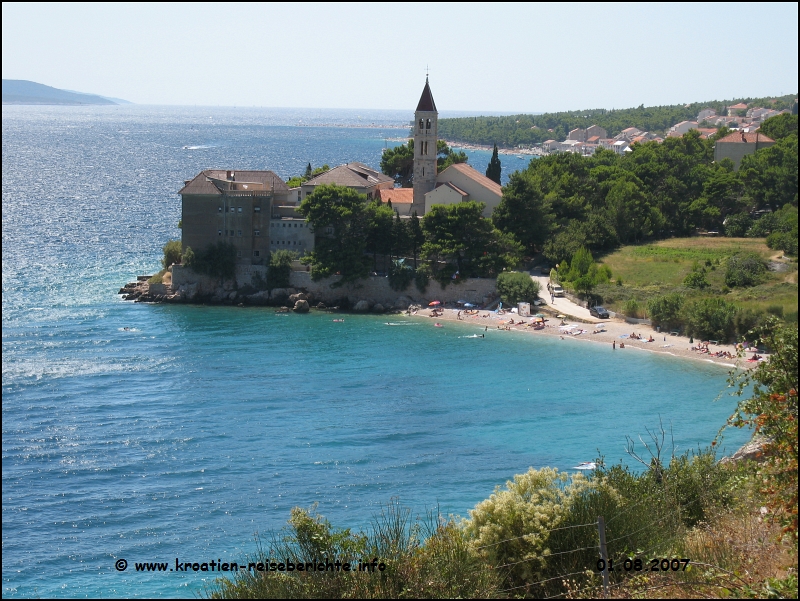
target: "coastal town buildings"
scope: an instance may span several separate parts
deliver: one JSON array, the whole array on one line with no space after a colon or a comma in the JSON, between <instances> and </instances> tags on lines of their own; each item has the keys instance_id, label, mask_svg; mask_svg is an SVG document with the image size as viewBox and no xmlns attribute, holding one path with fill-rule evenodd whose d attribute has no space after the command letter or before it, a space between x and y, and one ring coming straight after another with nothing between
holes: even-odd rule
<instances>
[{"instance_id":1,"label":"coastal town buildings","mask_svg":"<svg viewBox=\"0 0 800 601\"><path fill-rule=\"evenodd\" d=\"M229 242L236 248L237 263L249 265L263 265L270 248L270 223L273 204L282 204L288 200L289 190L284 181L272 171L242 171L209 169L201 172L193 178L185 181L185 185L179 192L182 198L182 246L198 250L219 242Z\"/></svg>"}]
</instances>

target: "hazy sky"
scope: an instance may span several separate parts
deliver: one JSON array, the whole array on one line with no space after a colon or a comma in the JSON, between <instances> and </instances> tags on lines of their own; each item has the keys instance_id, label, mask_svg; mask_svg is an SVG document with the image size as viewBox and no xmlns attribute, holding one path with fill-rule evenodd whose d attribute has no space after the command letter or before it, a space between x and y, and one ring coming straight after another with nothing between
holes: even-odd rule
<instances>
[{"instance_id":1,"label":"hazy sky","mask_svg":"<svg viewBox=\"0 0 800 601\"><path fill-rule=\"evenodd\" d=\"M698 4L502 4L397 4L292 3L266 4L23 4L2 3L2 78L25 79L64 89L101 94L146 104L414 109L429 65L431 85L439 111L550 111L589 108L614 108L796 93L798 89L798 3Z\"/></svg>"}]
</instances>

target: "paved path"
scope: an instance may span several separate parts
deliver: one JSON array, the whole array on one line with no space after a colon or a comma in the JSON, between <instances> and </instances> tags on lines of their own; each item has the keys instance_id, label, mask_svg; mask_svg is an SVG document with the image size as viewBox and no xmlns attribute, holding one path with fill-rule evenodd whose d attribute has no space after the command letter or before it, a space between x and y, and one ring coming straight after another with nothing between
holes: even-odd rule
<instances>
[{"instance_id":1,"label":"paved path","mask_svg":"<svg viewBox=\"0 0 800 601\"><path fill-rule=\"evenodd\" d=\"M540 286L540 297L544 299L550 307L564 314L573 316L582 319L589 323L595 323L606 322L609 320L601 320L591 315L588 309L574 303L565 297L556 297L553 302L547 289L547 285L549 281L549 275L531 275L532 280L539 282Z\"/></svg>"}]
</instances>

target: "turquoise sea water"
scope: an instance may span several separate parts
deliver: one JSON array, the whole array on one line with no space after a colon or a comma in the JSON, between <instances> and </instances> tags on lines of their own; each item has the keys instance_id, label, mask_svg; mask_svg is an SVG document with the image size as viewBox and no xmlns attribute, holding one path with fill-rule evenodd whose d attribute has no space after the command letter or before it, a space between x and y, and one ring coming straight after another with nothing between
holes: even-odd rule
<instances>
[{"instance_id":1,"label":"turquoise sea water","mask_svg":"<svg viewBox=\"0 0 800 601\"><path fill-rule=\"evenodd\" d=\"M286 315L262 308L155 306L122 302L115 292L135 275L156 270L163 242L179 235L179 187L204 167L269 168L286 177L313 165L359 160L377 167L385 140L405 133L389 127L407 119L402 113L139 107L3 107L3 597L184 596L200 590L208 574L136 574L133 561L240 561L256 548L252 534L282 527L292 507L314 504L337 525L363 527L380 505L395 497L419 513L433 507L462 515L509 478L533 465L566 469L604 453L608 462L624 459L625 436L643 434L662 419L672 426L680 450L708 444L734 405L730 397L713 402L726 383L724 368L641 352L611 353L606 346L503 332L489 332L486 339L462 338L480 329L456 323L433 329L430 320L347 315L341 324L324 314ZM471 155L475 168L484 169L489 153ZM738 447L745 433L728 435L727 449ZM127 572L116 572L114 562L123 557L131 563Z\"/></svg>"}]
</instances>

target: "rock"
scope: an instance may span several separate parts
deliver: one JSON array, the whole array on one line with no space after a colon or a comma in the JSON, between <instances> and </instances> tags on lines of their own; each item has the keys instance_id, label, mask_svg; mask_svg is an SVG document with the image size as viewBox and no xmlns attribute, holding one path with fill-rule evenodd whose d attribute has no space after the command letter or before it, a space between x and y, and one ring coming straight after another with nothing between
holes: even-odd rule
<instances>
[{"instance_id":1,"label":"rock","mask_svg":"<svg viewBox=\"0 0 800 601\"><path fill-rule=\"evenodd\" d=\"M289 300L290 304L294 304L295 303L299 300L307 301L308 300L307 296L303 293L296 293L289 296Z\"/></svg>"},{"instance_id":2,"label":"rock","mask_svg":"<svg viewBox=\"0 0 800 601\"><path fill-rule=\"evenodd\" d=\"M289 295L286 289L280 288L276 288L271 291L270 298L275 304L281 304L285 303L288 299Z\"/></svg>"},{"instance_id":3,"label":"rock","mask_svg":"<svg viewBox=\"0 0 800 601\"><path fill-rule=\"evenodd\" d=\"M316 305L317 310L318 309L323 309L321 310L327 309L326 305L324 303L320 302Z\"/></svg>"},{"instance_id":4,"label":"rock","mask_svg":"<svg viewBox=\"0 0 800 601\"><path fill-rule=\"evenodd\" d=\"M359 312L368 312L370 308L369 305L368 301L364 300L361 300L357 302L353 308L354 311Z\"/></svg>"},{"instance_id":5,"label":"rock","mask_svg":"<svg viewBox=\"0 0 800 601\"><path fill-rule=\"evenodd\" d=\"M759 462L763 462L766 458L764 451L764 446L770 441L764 437L752 440L740 448L731 457L723 457L720 461L721 464L732 463L747 460L753 460Z\"/></svg>"},{"instance_id":6,"label":"rock","mask_svg":"<svg viewBox=\"0 0 800 601\"><path fill-rule=\"evenodd\" d=\"M308 313L310 309L309 305L307 300L301 299L297 300L294 306L293 311L297 313Z\"/></svg>"},{"instance_id":7,"label":"rock","mask_svg":"<svg viewBox=\"0 0 800 601\"><path fill-rule=\"evenodd\" d=\"M382 313L386 310L385 309L382 304L378 303L379 304L375 304L372 308L372 311L376 313Z\"/></svg>"},{"instance_id":8,"label":"rock","mask_svg":"<svg viewBox=\"0 0 800 601\"><path fill-rule=\"evenodd\" d=\"M405 296L401 296L396 299L393 305L394 309L403 311L409 308L412 303L411 299Z\"/></svg>"},{"instance_id":9,"label":"rock","mask_svg":"<svg viewBox=\"0 0 800 601\"><path fill-rule=\"evenodd\" d=\"M228 295L228 299L232 301L236 298L237 294L237 293L235 290Z\"/></svg>"}]
</instances>

